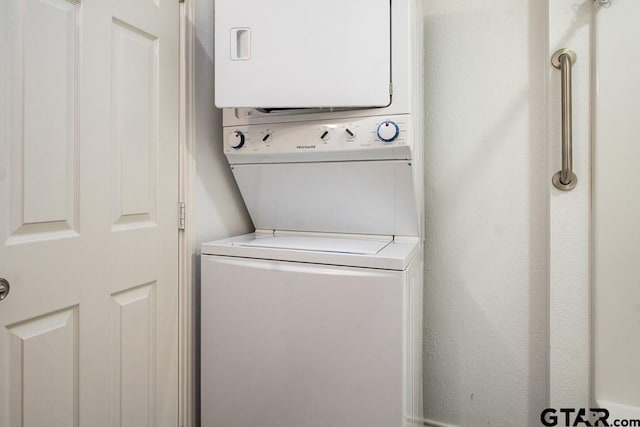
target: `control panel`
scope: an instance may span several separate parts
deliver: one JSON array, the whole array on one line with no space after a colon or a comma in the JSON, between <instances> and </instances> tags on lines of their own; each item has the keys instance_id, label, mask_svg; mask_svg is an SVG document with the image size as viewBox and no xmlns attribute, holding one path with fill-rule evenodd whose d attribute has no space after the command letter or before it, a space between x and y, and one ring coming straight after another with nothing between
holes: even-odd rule
<instances>
[{"instance_id":1,"label":"control panel","mask_svg":"<svg viewBox=\"0 0 640 427\"><path fill-rule=\"evenodd\" d=\"M410 116L406 115L388 116L380 116L348 119L333 121L314 121L260 125L253 125L225 128L224 150L230 160L248 157L262 158L268 156L290 157L294 159L304 157L313 162L315 152L318 161L336 159L342 159L341 154L352 153L360 153L361 157L368 158L366 151L386 151L394 153L393 158L408 158L410 135ZM382 158L380 153L371 158ZM356 154L350 157L360 157Z\"/></svg>"}]
</instances>

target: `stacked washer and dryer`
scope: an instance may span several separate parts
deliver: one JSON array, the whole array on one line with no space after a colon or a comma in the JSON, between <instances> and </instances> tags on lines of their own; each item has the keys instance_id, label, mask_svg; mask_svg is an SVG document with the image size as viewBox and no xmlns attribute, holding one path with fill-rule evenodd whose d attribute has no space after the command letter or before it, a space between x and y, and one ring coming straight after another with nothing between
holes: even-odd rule
<instances>
[{"instance_id":1,"label":"stacked washer and dryer","mask_svg":"<svg viewBox=\"0 0 640 427\"><path fill-rule=\"evenodd\" d=\"M318 3L295 0L216 0L216 104L223 109L224 151L255 227L255 232L202 245L201 334L201 419L203 427L394 427L422 425L422 342L423 224L421 18L418 2L411 0L324 0Z\"/></svg>"}]
</instances>

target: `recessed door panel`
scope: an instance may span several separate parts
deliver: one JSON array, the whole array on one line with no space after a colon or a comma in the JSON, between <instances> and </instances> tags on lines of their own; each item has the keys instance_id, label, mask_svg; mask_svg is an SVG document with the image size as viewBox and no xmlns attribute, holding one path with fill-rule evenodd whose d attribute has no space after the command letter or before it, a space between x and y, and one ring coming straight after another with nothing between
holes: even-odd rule
<instances>
[{"instance_id":1,"label":"recessed door panel","mask_svg":"<svg viewBox=\"0 0 640 427\"><path fill-rule=\"evenodd\" d=\"M320 107L362 107L385 106L390 103L391 59L391 8L389 0L326 0L313 2L294 0L215 0L216 106L221 107L309 108Z\"/></svg>"},{"instance_id":2,"label":"recessed door panel","mask_svg":"<svg viewBox=\"0 0 640 427\"><path fill-rule=\"evenodd\" d=\"M61 426L78 427L78 392L77 387L78 367L77 306L57 312L48 314L13 325L7 326L5 330L8 334L9 356L9 383L13 393L9 399L8 412L11 425L30 427L45 426Z\"/></svg>"},{"instance_id":3,"label":"recessed door panel","mask_svg":"<svg viewBox=\"0 0 640 427\"><path fill-rule=\"evenodd\" d=\"M122 21L113 19L112 64L112 125L114 177L114 230L155 225L157 210L158 104L158 38Z\"/></svg>"},{"instance_id":4,"label":"recessed door panel","mask_svg":"<svg viewBox=\"0 0 640 427\"><path fill-rule=\"evenodd\" d=\"M112 295L111 321L112 325L112 357L111 361L112 371L112 420L119 420L119 427L151 426L155 425L155 389L154 372L156 368L155 359L155 304L154 297L156 282L154 282L122 291Z\"/></svg>"},{"instance_id":5,"label":"recessed door panel","mask_svg":"<svg viewBox=\"0 0 640 427\"><path fill-rule=\"evenodd\" d=\"M78 78L79 14L76 2L63 0L29 0L22 2L6 2L0 10L0 24L4 30L5 48L3 67L7 74L1 79L6 85L2 95L4 103L2 125L6 143L2 150L0 157L10 162L0 165L0 180L8 186L5 200L0 199L0 217L7 216L7 243L11 244L72 237L77 236L78 212L77 128L78 124Z\"/></svg>"}]
</instances>

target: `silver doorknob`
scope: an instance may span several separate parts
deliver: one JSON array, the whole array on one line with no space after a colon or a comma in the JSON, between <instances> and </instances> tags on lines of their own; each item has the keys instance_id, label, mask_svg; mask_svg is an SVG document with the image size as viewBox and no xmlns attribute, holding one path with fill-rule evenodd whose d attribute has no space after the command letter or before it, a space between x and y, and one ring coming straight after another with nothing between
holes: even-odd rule
<instances>
[{"instance_id":1,"label":"silver doorknob","mask_svg":"<svg viewBox=\"0 0 640 427\"><path fill-rule=\"evenodd\" d=\"M0 301L4 300L8 295L10 291L10 286L9 282L5 279L4 278L0 278Z\"/></svg>"}]
</instances>

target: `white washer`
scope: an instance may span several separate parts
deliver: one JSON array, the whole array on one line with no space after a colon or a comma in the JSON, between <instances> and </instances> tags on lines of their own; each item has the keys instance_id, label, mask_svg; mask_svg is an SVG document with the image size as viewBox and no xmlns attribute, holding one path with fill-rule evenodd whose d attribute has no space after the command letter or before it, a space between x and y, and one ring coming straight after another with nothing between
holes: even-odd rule
<instances>
[{"instance_id":1,"label":"white washer","mask_svg":"<svg viewBox=\"0 0 640 427\"><path fill-rule=\"evenodd\" d=\"M406 400L419 398L412 388L416 385L406 373L415 371L414 351L407 347L420 342L417 319L421 317L421 289L422 259L418 238L350 237L278 232L274 233L254 233L202 245L202 337L201 348L202 370L202 426L244 427L248 426L275 427L389 427L407 425L406 408L417 403Z\"/></svg>"}]
</instances>

